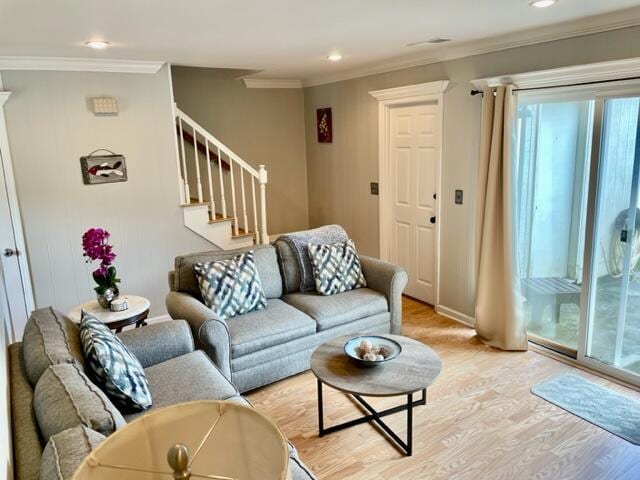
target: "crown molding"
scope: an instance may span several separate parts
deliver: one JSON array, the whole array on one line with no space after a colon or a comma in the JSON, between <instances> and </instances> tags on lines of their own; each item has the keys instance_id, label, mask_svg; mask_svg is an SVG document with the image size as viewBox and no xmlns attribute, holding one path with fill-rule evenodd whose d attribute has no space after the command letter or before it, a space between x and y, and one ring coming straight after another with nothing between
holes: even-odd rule
<instances>
[{"instance_id":1,"label":"crown molding","mask_svg":"<svg viewBox=\"0 0 640 480\"><path fill-rule=\"evenodd\" d=\"M303 87L309 87L332 83L414 67L421 66L509 49L538 44L609 31L633 27L640 25L640 6L610 13L546 26L482 39L441 46L430 51L394 59L332 75L312 77L303 81Z\"/></svg>"},{"instance_id":2,"label":"crown molding","mask_svg":"<svg viewBox=\"0 0 640 480\"><path fill-rule=\"evenodd\" d=\"M302 84L301 80L293 79L271 79L249 78L243 78L246 88L278 89L295 89L302 88Z\"/></svg>"},{"instance_id":3,"label":"crown molding","mask_svg":"<svg viewBox=\"0 0 640 480\"><path fill-rule=\"evenodd\" d=\"M399 99L403 98L421 96L439 94L444 93L449 84L449 80L440 80L442 81L437 81L413 85L404 86L387 89L373 91L367 92L379 101L386 101Z\"/></svg>"},{"instance_id":4,"label":"crown molding","mask_svg":"<svg viewBox=\"0 0 640 480\"><path fill-rule=\"evenodd\" d=\"M508 84L513 84L520 88L536 88L567 84L594 82L621 79L640 76L640 57L628 59L602 62L529 72L472 80L471 83L478 88L491 87Z\"/></svg>"},{"instance_id":5,"label":"crown molding","mask_svg":"<svg viewBox=\"0 0 640 480\"><path fill-rule=\"evenodd\" d=\"M7 70L31 70L64 71L106 72L117 73L135 73L152 74L157 73L165 62L99 59L58 57L6 56L0 56L0 71Z\"/></svg>"},{"instance_id":6,"label":"crown molding","mask_svg":"<svg viewBox=\"0 0 640 480\"><path fill-rule=\"evenodd\" d=\"M0 94L0 108L4 107L3 106L6 102L11 94L11 92L3 91L1 91Z\"/></svg>"}]
</instances>

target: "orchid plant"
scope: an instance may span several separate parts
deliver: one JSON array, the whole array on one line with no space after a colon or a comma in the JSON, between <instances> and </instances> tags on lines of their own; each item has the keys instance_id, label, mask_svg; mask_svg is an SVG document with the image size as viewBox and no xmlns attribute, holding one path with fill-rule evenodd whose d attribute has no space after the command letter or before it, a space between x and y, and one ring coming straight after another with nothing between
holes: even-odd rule
<instances>
[{"instance_id":1,"label":"orchid plant","mask_svg":"<svg viewBox=\"0 0 640 480\"><path fill-rule=\"evenodd\" d=\"M82 238L83 254L87 263L98 260L100 261L100 265L92 274L94 280L98 286L94 288L98 295L103 295L110 289L114 290L117 296L117 284L120 280L117 276L115 267L112 265L116 257L112 245L108 243L110 236L109 232L101 228L91 228L83 234Z\"/></svg>"}]
</instances>

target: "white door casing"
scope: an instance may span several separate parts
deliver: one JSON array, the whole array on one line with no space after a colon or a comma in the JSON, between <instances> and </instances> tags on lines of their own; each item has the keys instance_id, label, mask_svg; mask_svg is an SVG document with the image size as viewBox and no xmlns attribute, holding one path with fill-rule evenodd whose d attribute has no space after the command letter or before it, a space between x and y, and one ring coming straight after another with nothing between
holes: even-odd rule
<instances>
[{"instance_id":1,"label":"white door casing","mask_svg":"<svg viewBox=\"0 0 640 480\"><path fill-rule=\"evenodd\" d=\"M450 81L440 81L369 92L379 103L380 258L400 265L407 269L410 278L404 293L434 305L439 305L438 278L439 272L440 176L442 157L442 128L444 92ZM436 223L430 223L433 216Z\"/></svg>"},{"instance_id":2,"label":"white door casing","mask_svg":"<svg viewBox=\"0 0 640 480\"><path fill-rule=\"evenodd\" d=\"M34 303L28 264L20 214L15 186L3 105L9 97L9 92L0 91L0 241L0 280L3 284L2 294L6 296L6 302L9 312L9 324L5 326L10 337L9 342L20 340L28 317L34 308Z\"/></svg>"}]
</instances>

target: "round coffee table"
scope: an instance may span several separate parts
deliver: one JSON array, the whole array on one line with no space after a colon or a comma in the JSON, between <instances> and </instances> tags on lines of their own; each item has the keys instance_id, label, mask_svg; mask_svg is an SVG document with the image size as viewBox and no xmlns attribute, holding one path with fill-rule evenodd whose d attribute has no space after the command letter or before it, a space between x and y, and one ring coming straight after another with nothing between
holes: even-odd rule
<instances>
[{"instance_id":1,"label":"round coffee table","mask_svg":"<svg viewBox=\"0 0 640 480\"><path fill-rule=\"evenodd\" d=\"M80 323L82 309L94 316L115 332L120 333L124 327L135 324L136 328L146 325L146 320L149 314L150 305L150 301L143 297L131 295L122 295L118 298L126 298L129 306L127 310L114 312L107 309L102 308L95 299L75 307L66 315L76 323Z\"/></svg>"},{"instance_id":2,"label":"round coffee table","mask_svg":"<svg viewBox=\"0 0 640 480\"><path fill-rule=\"evenodd\" d=\"M426 391L440 373L442 364L438 356L431 348L420 342L403 336L386 334L381 336L394 340L402 346L402 352L395 359L377 366L365 366L350 358L344 352L344 342L358 335L353 334L333 339L319 346L311 355L311 369L317 379L319 435L323 436L330 433L364 423L373 422L380 426L384 431L407 456L412 456L413 407L426 404ZM323 408L323 384L349 395L370 413L359 418L329 427L324 427ZM382 421L382 417L403 411L407 411L407 441L403 441L387 424ZM375 410L362 396L381 397L406 396L406 402L401 405L381 411ZM417 400L413 400L413 394L422 390L422 397Z\"/></svg>"}]
</instances>

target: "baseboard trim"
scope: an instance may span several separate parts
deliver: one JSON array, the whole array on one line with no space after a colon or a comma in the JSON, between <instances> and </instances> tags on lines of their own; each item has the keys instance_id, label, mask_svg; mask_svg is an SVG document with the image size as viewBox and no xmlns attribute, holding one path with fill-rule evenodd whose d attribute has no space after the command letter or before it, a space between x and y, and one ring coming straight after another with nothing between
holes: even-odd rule
<instances>
[{"instance_id":1,"label":"baseboard trim","mask_svg":"<svg viewBox=\"0 0 640 480\"><path fill-rule=\"evenodd\" d=\"M165 314L161 315L149 318L146 321L147 324L153 324L162 322L172 320L172 319L169 314Z\"/></svg>"},{"instance_id":2,"label":"baseboard trim","mask_svg":"<svg viewBox=\"0 0 640 480\"><path fill-rule=\"evenodd\" d=\"M464 325L469 327L474 328L475 324L475 319L454 309L441 305L437 305L435 308L436 313L456 321Z\"/></svg>"}]
</instances>

